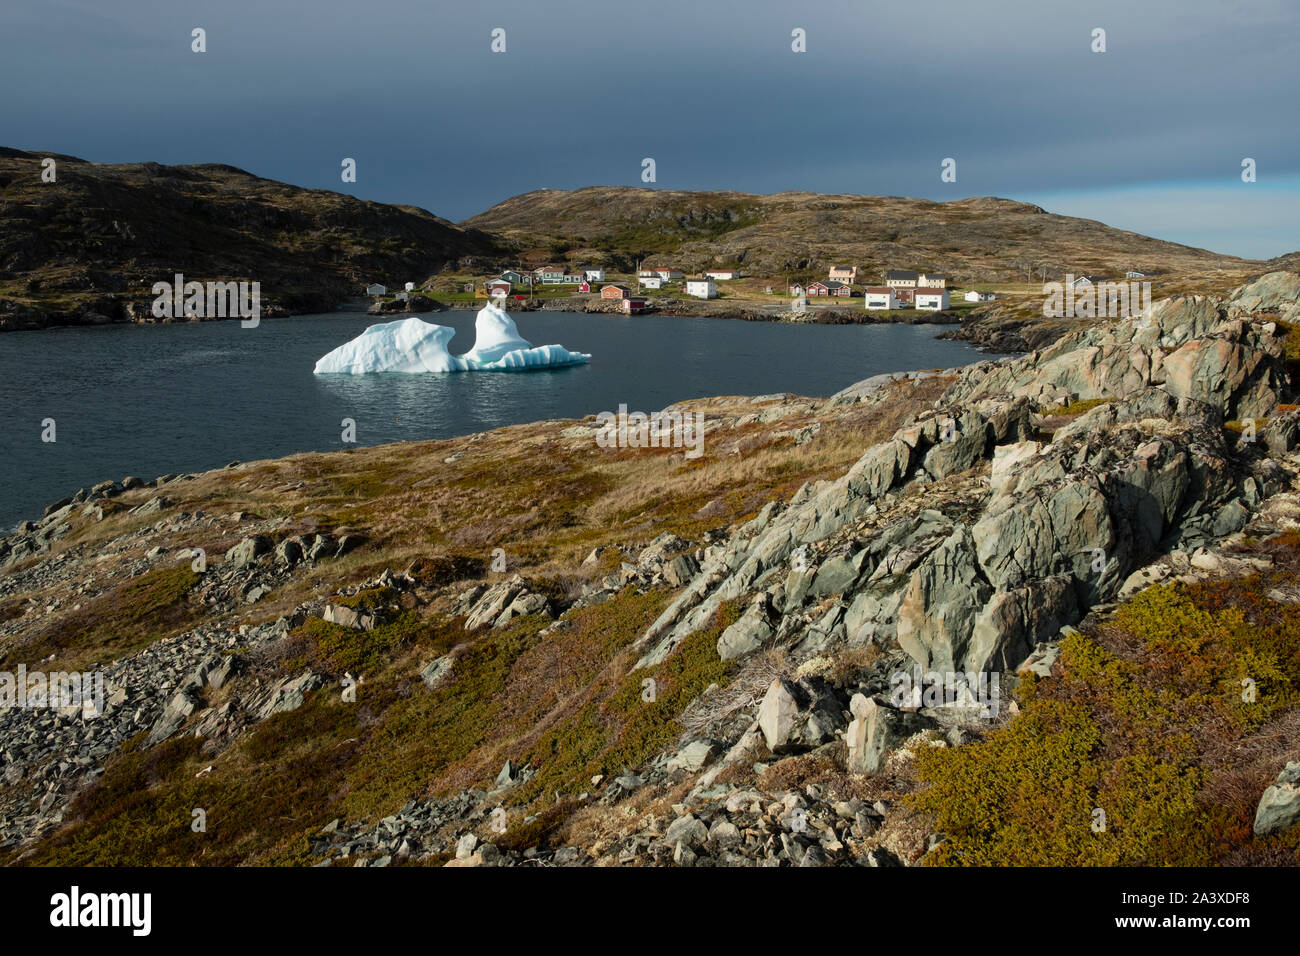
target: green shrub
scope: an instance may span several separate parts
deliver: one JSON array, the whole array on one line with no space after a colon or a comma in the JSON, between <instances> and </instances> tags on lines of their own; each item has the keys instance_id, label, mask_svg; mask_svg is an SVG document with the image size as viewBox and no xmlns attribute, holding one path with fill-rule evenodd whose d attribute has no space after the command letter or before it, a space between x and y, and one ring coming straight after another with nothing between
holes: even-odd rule
<instances>
[{"instance_id":1,"label":"green shrub","mask_svg":"<svg viewBox=\"0 0 1300 956\"><path fill-rule=\"evenodd\" d=\"M121 753L109 762L101 779L73 801L70 826L39 846L28 864L71 866L231 866L241 863L302 864L312 862L305 839L330 819L344 769L354 755L358 733L355 707L341 703L333 691L317 691L296 710L273 715L217 761L200 756L201 740L185 735L149 748L141 734L123 746ZM206 831L193 829L195 808L206 812Z\"/></svg>"},{"instance_id":2,"label":"green shrub","mask_svg":"<svg viewBox=\"0 0 1300 956\"><path fill-rule=\"evenodd\" d=\"M397 591L388 585L360 590L351 596L336 596L330 600L335 604L361 612L372 612L389 606L397 597Z\"/></svg>"},{"instance_id":3,"label":"green shrub","mask_svg":"<svg viewBox=\"0 0 1300 956\"><path fill-rule=\"evenodd\" d=\"M1263 851L1251 840L1250 823L1263 779L1244 782L1223 755L1300 701L1300 609L1265 596L1276 583L1257 578L1150 587L1121 606L1100 635L1071 634L1061 642L1060 674L1048 680L1025 681L1017 691L1025 706L1007 725L962 748L925 748L917 755L916 772L923 788L909 798L947 837L925 860L940 865L1210 865L1240 847L1296 859L1283 841L1272 840ZM1104 811L1104 829L1094 829L1095 810ZM1246 679L1255 696L1243 692Z\"/></svg>"},{"instance_id":4,"label":"green shrub","mask_svg":"<svg viewBox=\"0 0 1300 956\"><path fill-rule=\"evenodd\" d=\"M1067 405L1060 405L1044 410L1040 413L1047 416L1077 416L1101 405L1114 402L1114 398L1078 399Z\"/></svg>"},{"instance_id":5,"label":"green shrub","mask_svg":"<svg viewBox=\"0 0 1300 956\"><path fill-rule=\"evenodd\" d=\"M930 865L1047 866L1208 865L1223 848L1210 813L1196 802L1201 778L1193 766L1162 761L1140 752L1109 760L1101 755L1102 734L1086 705L1034 699L1008 726L989 735L986 740L958 748L924 748L917 754L917 777L929 786L911 799L914 807L930 815L946 839L925 860Z\"/></svg>"}]
</instances>

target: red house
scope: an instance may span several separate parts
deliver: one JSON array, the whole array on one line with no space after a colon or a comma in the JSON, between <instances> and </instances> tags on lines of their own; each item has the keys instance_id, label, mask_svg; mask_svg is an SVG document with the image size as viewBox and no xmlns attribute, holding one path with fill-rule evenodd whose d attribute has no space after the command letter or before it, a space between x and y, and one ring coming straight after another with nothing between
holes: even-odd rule
<instances>
[{"instance_id":1,"label":"red house","mask_svg":"<svg viewBox=\"0 0 1300 956\"><path fill-rule=\"evenodd\" d=\"M622 309L625 314L638 314L646 312L648 308L648 301L646 297L638 296L628 296L622 299Z\"/></svg>"},{"instance_id":2,"label":"red house","mask_svg":"<svg viewBox=\"0 0 1300 956\"><path fill-rule=\"evenodd\" d=\"M851 294L851 286L836 280L828 280L810 283L806 288L806 295L811 296L847 296Z\"/></svg>"}]
</instances>

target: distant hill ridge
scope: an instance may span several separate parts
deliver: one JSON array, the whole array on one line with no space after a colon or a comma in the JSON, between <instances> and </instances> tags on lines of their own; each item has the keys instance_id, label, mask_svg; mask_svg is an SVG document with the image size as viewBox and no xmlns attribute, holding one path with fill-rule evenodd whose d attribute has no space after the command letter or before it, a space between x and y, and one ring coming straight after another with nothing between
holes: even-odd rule
<instances>
[{"instance_id":1,"label":"distant hill ridge","mask_svg":"<svg viewBox=\"0 0 1300 956\"><path fill-rule=\"evenodd\" d=\"M1246 265L1249 261L1109 227L1100 222L1052 214L1032 204L989 196L948 201L794 191L763 195L724 191L695 191L603 186L571 190L539 190L516 196L460 223L464 226L499 234L533 255L644 257L653 262L668 256L688 269L737 263L753 274L775 274L839 263L860 265L871 275L892 267L941 270L967 281L996 281L1024 274L1025 263L1049 266L1049 271L1121 274L1130 267L1148 273Z\"/></svg>"},{"instance_id":2,"label":"distant hill ridge","mask_svg":"<svg viewBox=\"0 0 1300 956\"><path fill-rule=\"evenodd\" d=\"M421 281L449 265L495 263L505 252L493 237L454 224L417 207L370 202L337 192L291 186L224 164L172 166L149 162L115 165L90 163L79 158L2 148L0 152L0 329L127 320L148 314L153 282L168 280L177 272L199 281L241 278L259 281L266 315L330 310L371 282ZM56 182L42 182L42 159L55 158Z\"/></svg>"},{"instance_id":3,"label":"distant hill ridge","mask_svg":"<svg viewBox=\"0 0 1300 956\"><path fill-rule=\"evenodd\" d=\"M868 279L890 268L938 270L963 283L1000 281L1039 272L1121 274L1130 267L1149 274L1210 269L1295 269L1300 252L1260 264L1112 228L1100 222L1056 215L1031 204L987 197L947 201L791 191L768 195L605 186L525 192L457 225L416 206L365 201L343 193L292 186L227 165L99 164L70 156L0 147L0 330L149 319L152 285L179 272L197 281L244 279L260 281L264 315L329 311L374 280L391 286L448 271L485 275L509 265L592 261L623 271L640 261L692 269L735 264L754 277L821 271L833 264L856 265ZM56 182L42 182L42 160L56 160Z\"/></svg>"}]
</instances>

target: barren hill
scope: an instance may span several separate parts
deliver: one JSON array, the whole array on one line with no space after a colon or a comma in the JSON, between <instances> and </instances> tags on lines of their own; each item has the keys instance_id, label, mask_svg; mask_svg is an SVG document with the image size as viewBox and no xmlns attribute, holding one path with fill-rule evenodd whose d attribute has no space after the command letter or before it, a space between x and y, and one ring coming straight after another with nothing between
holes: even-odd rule
<instances>
[{"instance_id":1,"label":"barren hill","mask_svg":"<svg viewBox=\"0 0 1300 956\"><path fill-rule=\"evenodd\" d=\"M149 307L152 284L180 272L198 281L238 279L261 282L262 297L272 312L326 310L374 280L389 284L422 279L445 266L495 253L493 238L459 227L420 208L369 202L331 191L306 189L262 178L227 165L166 166L155 163L105 165L70 157L0 148L0 329L123 319ZM56 159L56 181L42 182L42 158Z\"/></svg>"},{"instance_id":2,"label":"barren hill","mask_svg":"<svg viewBox=\"0 0 1300 956\"><path fill-rule=\"evenodd\" d=\"M1121 273L1131 267L1149 274L1243 265L1246 261L1109 227L1096 221L1051 214L1034 205L989 197L940 202L909 198L799 192L760 195L721 191L695 192L623 187L590 187L573 191L540 190L513 197L463 222L463 226L497 233L517 243L524 257L600 258L629 265L640 257L669 257L686 269L738 263L755 274L777 274L838 264L856 264L871 275L889 268L936 269L968 282L997 281L1024 275L1024 271Z\"/></svg>"}]
</instances>

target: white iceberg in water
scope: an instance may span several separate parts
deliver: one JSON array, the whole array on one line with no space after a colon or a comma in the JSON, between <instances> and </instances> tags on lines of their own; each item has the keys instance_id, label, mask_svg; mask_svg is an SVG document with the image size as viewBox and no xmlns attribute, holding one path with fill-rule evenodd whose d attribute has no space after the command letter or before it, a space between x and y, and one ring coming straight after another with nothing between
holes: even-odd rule
<instances>
[{"instance_id":1,"label":"white iceberg in water","mask_svg":"<svg viewBox=\"0 0 1300 956\"><path fill-rule=\"evenodd\" d=\"M495 304L489 304L476 315L474 348L461 356L451 355L447 346L456 330L412 317L369 327L358 337L331 351L316 362L315 374L361 374L375 372L415 373L469 371L507 371L561 367L587 363L591 356L585 353L571 352L559 345L534 346L520 336L514 322L505 311Z\"/></svg>"},{"instance_id":2,"label":"white iceberg in water","mask_svg":"<svg viewBox=\"0 0 1300 956\"><path fill-rule=\"evenodd\" d=\"M424 322L416 317L370 326L358 337L331 351L316 363L314 373L334 373L357 374L372 372L403 372L407 373L459 371L465 368L461 360L448 352L447 344L456 331L451 328Z\"/></svg>"}]
</instances>

